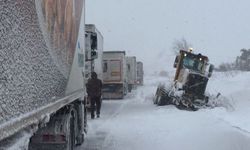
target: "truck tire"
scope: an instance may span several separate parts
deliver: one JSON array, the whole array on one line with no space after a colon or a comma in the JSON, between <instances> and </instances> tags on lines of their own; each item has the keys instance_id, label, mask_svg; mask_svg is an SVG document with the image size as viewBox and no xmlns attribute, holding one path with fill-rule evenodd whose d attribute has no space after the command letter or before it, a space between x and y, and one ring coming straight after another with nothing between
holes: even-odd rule
<instances>
[{"instance_id":1,"label":"truck tire","mask_svg":"<svg viewBox=\"0 0 250 150\"><path fill-rule=\"evenodd\" d=\"M66 148L66 150L74 150L75 144L75 127L74 118L72 114L71 114L69 118L69 122L68 133L68 138Z\"/></svg>"}]
</instances>

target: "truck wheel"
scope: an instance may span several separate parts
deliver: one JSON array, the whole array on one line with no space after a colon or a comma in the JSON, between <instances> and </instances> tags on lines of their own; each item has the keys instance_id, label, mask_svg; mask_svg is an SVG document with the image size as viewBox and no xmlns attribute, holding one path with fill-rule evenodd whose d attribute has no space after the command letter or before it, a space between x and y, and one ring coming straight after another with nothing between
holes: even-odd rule
<instances>
[{"instance_id":1,"label":"truck wheel","mask_svg":"<svg viewBox=\"0 0 250 150\"><path fill-rule=\"evenodd\" d=\"M68 134L67 146L66 150L74 150L75 144L75 132L74 119L73 115L70 115L69 121Z\"/></svg>"}]
</instances>

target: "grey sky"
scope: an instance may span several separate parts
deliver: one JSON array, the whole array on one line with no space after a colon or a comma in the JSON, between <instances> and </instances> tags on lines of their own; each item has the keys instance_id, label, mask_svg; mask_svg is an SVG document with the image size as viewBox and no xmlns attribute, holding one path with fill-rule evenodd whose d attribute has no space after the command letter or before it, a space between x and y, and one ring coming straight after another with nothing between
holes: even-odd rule
<instances>
[{"instance_id":1,"label":"grey sky","mask_svg":"<svg viewBox=\"0 0 250 150\"><path fill-rule=\"evenodd\" d=\"M144 61L147 70L155 65L160 65L164 62L172 63L165 68L171 68L173 63L173 54L172 49L174 40L184 38L193 45L194 50L210 57L210 62L216 65L222 62L234 61L236 55L240 55L240 48L250 48L250 1L246 0L173 0L87 0L86 22L95 24L103 34L105 42L104 45L105 50L126 50L129 55L136 55L138 59ZM165 67L157 67L153 69L162 69ZM162 64L166 66L168 64Z\"/></svg>"}]
</instances>

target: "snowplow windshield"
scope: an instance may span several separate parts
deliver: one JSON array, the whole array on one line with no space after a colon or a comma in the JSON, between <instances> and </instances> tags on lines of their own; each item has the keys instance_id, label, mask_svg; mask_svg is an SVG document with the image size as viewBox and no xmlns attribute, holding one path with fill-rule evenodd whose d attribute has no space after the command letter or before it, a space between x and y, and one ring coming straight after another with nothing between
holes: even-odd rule
<instances>
[{"instance_id":1,"label":"snowplow windshield","mask_svg":"<svg viewBox=\"0 0 250 150\"><path fill-rule=\"evenodd\" d=\"M202 58L198 58L194 56L190 55L188 55L184 54L183 63L183 67L189 69L200 72L203 72L204 68L203 70L205 64L203 59Z\"/></svg>"}]
</instances>

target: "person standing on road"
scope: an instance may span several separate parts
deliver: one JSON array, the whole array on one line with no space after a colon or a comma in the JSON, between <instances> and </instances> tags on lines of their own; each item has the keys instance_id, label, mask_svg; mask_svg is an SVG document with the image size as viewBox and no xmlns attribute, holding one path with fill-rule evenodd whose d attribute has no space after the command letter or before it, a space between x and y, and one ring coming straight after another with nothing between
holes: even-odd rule
<instances>
[{"instance_id":1,"label":"person standing on road","mask_svg":"<svg viewBox=\"0 0 250 150\"><path fill-rule=\"evenodd\" d=\"M91 107L91 119L94 119L95 117L95 107L96 109L96 114L98 119L100 116L101 102L102 86L102 82L101 80L97 78L97 74L94 72L91 73L91 77L88 81L87 86L87 92L90 99Z\"/></svg>"}]
</instances>

